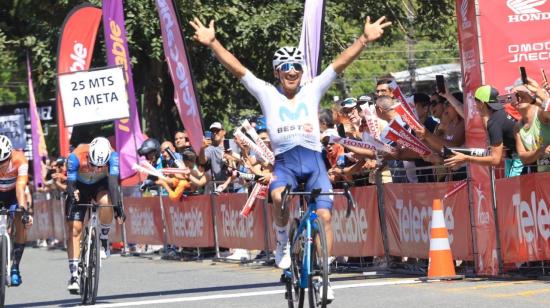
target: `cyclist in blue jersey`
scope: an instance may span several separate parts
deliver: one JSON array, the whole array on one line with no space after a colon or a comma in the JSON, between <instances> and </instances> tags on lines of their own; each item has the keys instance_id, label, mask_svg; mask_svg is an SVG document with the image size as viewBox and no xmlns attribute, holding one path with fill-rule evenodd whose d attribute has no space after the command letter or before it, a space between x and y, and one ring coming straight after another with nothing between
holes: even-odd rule
<instances>
[{"instance_id":1,"label":"cyclist in blue jersey","mask_svg":"<svg viewBox=\"0 0 550 308\"><path fill-rule=\"evenodd\" d=\"M101 226L100 238L102 245L101 258L107 258L110 253L108 241L108 236L113 218L113 209L116 219L120 224L124 221L125 217L121 203L119 191L119 154L113 151L108 140L103 137L97 137L89 144L81 144L70 154L67 160L67 191L68 195L66 205L67 224L69 233L67 250L69 263L70 277L67 289L72 293L77 293L79 289L78 265L80 254L80 241L83 224L87 208L77 206L78 203L89 203L93 200L100 205L114 205L114 209L107 207L99 209L99 218Z\"/></svg>"},{"instance_id":2,"label":"cyclist in blue jersey","mask_svg":"<svg viewBox=\"0 0 550 308\"><path fill-rule=\"evenodd\" d=\"M247 89L259 102L267 123L270 124L267 129L276 158L273 175L274 179L269 186L273 202L272 211L277 230L277 247L275 257L277 266L284 269L291 265L288 240L288 226L289 214L288 209L282 214L281 207L281 194L287 184L291 184L294 190L300 180L306 183L306 190L321 188L323 192L333 191L321 154L322 148L320 141L319 119L318 112L321 99L338 75L358 57L366 44L381 37L385 28L392 24L382 17L372 24L367 16L362 35L349 47L340 54L321 74L305 84L301 85L304 62L303 53L294 47L283 47L276 51L272 63L274 75L279 82L279 86L274 86L258 78L241 64L239 60L216 39L213 20L206 28L197 17L189 23L195 30L194 40L211 49L217 58ZM316 199L318 216L323 220L327 236L327 252L331 255L333 238L331 226L331 217L332 199L326 195ZM328 296L334 298L331 289Z\"/></svg>"}]
</instances>

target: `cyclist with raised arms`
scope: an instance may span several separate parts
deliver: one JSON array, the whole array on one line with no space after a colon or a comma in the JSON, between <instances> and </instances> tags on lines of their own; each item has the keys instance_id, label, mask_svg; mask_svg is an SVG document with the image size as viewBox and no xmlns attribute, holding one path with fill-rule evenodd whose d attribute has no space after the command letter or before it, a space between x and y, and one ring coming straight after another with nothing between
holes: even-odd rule
<instances>
[{"instance_id":1,"label":"cyclist with raised arms","mask_svg":"<svg viewBox=\"0 0 550 308\"><path fill-rule=\"evenodd\" d=\"M79 289L78 265L80 254L80 242L83 224L87 208L76 204L81 203L89 203L93 200L100 205L115 205L112 209L108 207L99 208L100 232L100 238L102 245L101 258L107 258L110 253L108 241L108 236L113 218L113 210L118 223L123 223L125 216L121 204L119 192L119 156L117 152L113 151L108 140L103 137L97 137L89 144L81 144L70 154L67 160L67 191L68 195L66 205L67 221L69 233L67 250L69 263L70 277L67 289L72 293L78 293Z\"/></svg>"},{"instance_id":2,"label":"cyclist with raised arms","mask_svg":"<svg viewBox=\"0 0 550 308\"><path fill-rule=\"evenodd\" d=\"M332 83L341 72L359 56L366 44L381 37L385 29L392 22L385 22L385 17L382 17L372 24L367 16L362 34L356 41L339 55L321 74L302 86L300 85L303 72L304 60L302 53L296 47L283 47L276 51L272 63L274 74L280 84L276 87L258 78L241 64L239 60L216 39L213 19L206 28L197 17L189 23L195 30L194 40L210 48L218 59L247 89L258 101L269 125L268 131L276 159L274 167L274 179L269 187L273 202L273 216L277 230L276 264L282 269L290 267L290 258L288 242L288 228L289 212L281 213L281 194L288 182L295 190L299 179L306 182L306 190L320 188L326 193L332 189L321 154L321 149L318 111L321 99ZM317 215L322 218L327 236L328 253L331 254L333 238L330 221L331 215L332 199L327 196L322 196L317 199ZM328 297L334 297L331 290Z\"/></svg>"},{"instance_id":3,"label":"cyclist with raised arms","mask_svg":"<svg viewBox=\"0 0 550 308\"><path fill-rule=\"evenodd\" d=\"M0 200L2 207L14 210L18 207L24 209L23 213L17 212L14 219L16 232L13 248L13 258L11 270L11 286L19 286L22 282L19 267L25 246L26 240L26 228L30 227L34 222L27 206L28 202L25 191L28 183L28 161L23 152L19 151L13 149L10 139L4 135L0 135Z\"/></svg>"}]
</instances>

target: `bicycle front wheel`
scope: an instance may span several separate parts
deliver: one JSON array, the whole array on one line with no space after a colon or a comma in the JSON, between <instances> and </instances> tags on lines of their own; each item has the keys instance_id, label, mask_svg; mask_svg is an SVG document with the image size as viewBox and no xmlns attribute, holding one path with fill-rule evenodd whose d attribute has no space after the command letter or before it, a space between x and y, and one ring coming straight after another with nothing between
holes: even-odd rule
<instances>
[{"instance_id":1,"label":"bicycle front wheel","mask_svg":"<svg viewBox=\"0 0 550 308\"><path fill-rule=\"evenodd\" d=\"M292 244L291 257L291 265L287 272L286 283L286 297L289 308L293 308L296 306L299 308L303 307L305 295L305 288L301 287L300 284L303 250L303 236L299 236L297 240ZM299 223L297 219L293 219L289 231L289 240L293 241L298 229Z\"/></svg>"},{"instance_id":2,"label":"bicycle front wheel","mask_svg":"<svg viewBox=\"0 0 550 308\"><path fill-rule=\"evenodd\" d=\"M5 299L5 295L8 276L7 277L8 270L7 268L8 264L8 242L4 236L0 234L0 252L1 256L0 281L1 279L0 286L0 307L4 307Z\"/></svg>"},{"instance_id":3,"label":"bicycle front wheel","mask_svg":"<svg viewBox=\"0 0 550 308\"><path fill-rule=\"evenodd\" d=\"M313 237L311 252L311 273L308 279L308 295L310 307L320 307L325 308L327 305L328 269L328 257L326 233L325 231L323 222L317 217L312 221L312 239Z\"/></svg>"},{"instance_id":4,"label":"bicycle front wheel","mask_svg":"<svg viewBox=\"0 0 550 308\"><path fill-rule=\"evenodd\" d=\"M96 301L98 290L99 281L100 265L100 243L98 229L96 226L91 229L91 243L90 248L89 269L88 281L89 289L88 304L94 305Z\"/></svg>"}]
</instances>

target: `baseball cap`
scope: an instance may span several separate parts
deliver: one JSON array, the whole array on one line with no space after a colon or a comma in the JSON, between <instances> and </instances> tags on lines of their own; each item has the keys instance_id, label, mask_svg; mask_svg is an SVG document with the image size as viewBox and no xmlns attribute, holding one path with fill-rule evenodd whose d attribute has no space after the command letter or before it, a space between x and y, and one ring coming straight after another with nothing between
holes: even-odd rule
<instances>
[{"instance_id":1,"label":"baseball cap","mask_svg":"<svg viewBox=\"0 0 550 308\"><path fill-rule=\"evenodd\" d=\"M493 87L489 85L485 85L476 89L474 97L478 100L488 105L491 109L495 110L499 110L504 108L503 104L498 102L498 98L499 94L498 90Z\"/></svg>"},{"instance_id":2,"label":"baseball cap","mask_svg":"<svg viewBox=\"0 0 550 308\"><path fill-rule=\"evenodd\" d=\"M363 95L359 97L358 102L359 103L361 104L373 102L374 100L374 98L370 95Z\"/></svg>"},{"instance_id":3,"label":"baseball cap","mask_svg":"<svg viewBox=\"0 0 550 308\"><path fill-rule=\"evenodd\" d=\"M327 137L334 136L338 136L338 133L336 129L330 128L324 131L321 136L321 140L322 140Z\"/></svg>"},{"instance_id":4,"label":"baseball cap","mask_svg":"<svg viewBox=\"0 0 550 308\"><path fill-rule=\"evenodd\" d=\"M223 128L221 123L219 122L215 122L211 124L209 128L210 130L215 129L222 130Z\"/></svg>"},{"instance_id":5,"label":"baseball cap","mask_svg":"<svg viewBox=\"0 0 550 308\"><path fill-rule=\"evenodd\" d=\"M343 100L340 104L341 107L344 108L352 108L356 106L357 104L357 100L355 98L351 97Z\"/></svg>"}]
</instances>

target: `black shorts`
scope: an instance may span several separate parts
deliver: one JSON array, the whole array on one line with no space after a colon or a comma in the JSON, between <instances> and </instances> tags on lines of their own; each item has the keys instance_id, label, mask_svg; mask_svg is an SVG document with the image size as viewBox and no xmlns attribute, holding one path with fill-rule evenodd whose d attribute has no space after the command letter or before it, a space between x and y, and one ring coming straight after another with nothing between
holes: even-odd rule
<instances>
[{"instance_id":1,"label":"black shorts","mask_svg":"<svg viewBox=\"0 0 550 308\"><path fill-rule=\"evenodd\" d=\"M14 205L17 205L18 203L16 196L16 192L15 189L12 190L4 192L0 192L0 207L8 209Z\"/></svg>"},{"instance_id":2,"label":"black shorts","mask_svg":"<svg viewBox=\"0 0 550 308\"><path fill-rule=\"evenodd\" d=\"M82 183L77 181L75 185L75 189L79 190L79 201L74 203L89 203L93 200L97 201L99 200L95 200L97 195L101 191L109 191L108 179L105 178L93 184L88 184ZM84 221L88 207L73 206L71 211L69 214L70 206L70 198L67 199L65 210L67 214L67 220L72 221Z\"/></svg>"}]
</instances>

